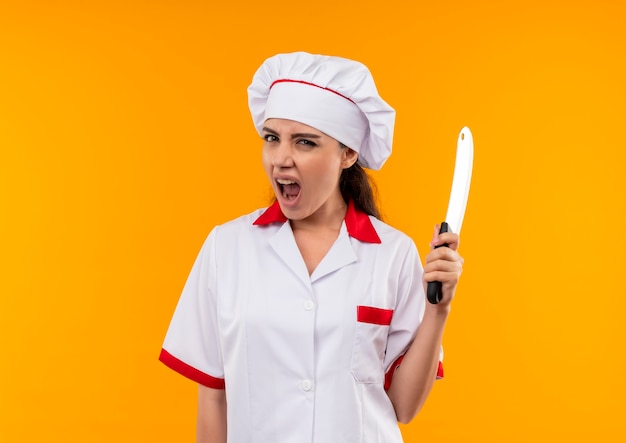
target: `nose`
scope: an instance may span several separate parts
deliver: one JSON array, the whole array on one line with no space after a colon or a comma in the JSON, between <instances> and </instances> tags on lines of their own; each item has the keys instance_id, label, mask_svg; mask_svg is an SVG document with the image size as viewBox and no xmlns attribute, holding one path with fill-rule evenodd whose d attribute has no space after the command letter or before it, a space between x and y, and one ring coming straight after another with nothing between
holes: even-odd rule
<instances>
[{"instance_id":1,"label":"nose","mask_svg":"<svg viewBox=\"0 0 626 443\"><path fill-rule=\"evenodd\" d=\"M294 166L293 151L291 144L287 141L281 141L275 148L272 154L272 163L274 167L281 168L286 168Z\"/></svg>"}]
</instances>

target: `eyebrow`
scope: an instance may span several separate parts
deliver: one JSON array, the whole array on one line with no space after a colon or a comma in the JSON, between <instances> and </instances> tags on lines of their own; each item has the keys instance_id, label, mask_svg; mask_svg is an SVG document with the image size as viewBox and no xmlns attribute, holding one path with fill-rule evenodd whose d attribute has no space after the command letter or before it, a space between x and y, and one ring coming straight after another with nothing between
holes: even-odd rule
<instances>
[{"instance_id":1,"label":"eyebrow","mask_svg":"<svg viewBox=\"0 0 626 443\"><path fill-rule=\"evenodd\" d=\"M318 139L322 136L318 134L307 133L295 133L290 135L292 139L297 138L314 138ZM263 127L263 131L277 136L280 135L276 131L272 129L267 127Z\"/></svg>"}]
</instances>

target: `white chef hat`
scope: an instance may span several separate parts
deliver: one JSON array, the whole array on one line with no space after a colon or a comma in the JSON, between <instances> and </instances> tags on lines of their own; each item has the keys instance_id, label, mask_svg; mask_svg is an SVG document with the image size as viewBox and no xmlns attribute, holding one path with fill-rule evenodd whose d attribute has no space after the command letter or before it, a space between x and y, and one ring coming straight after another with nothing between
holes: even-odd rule
<instances>
[{"instance_id":1,"label":"white chef hat","mask_svg":"<svg viewBox=\"0 0 626 443\"><path fill-rule=\"evenodd\" d=\"M261 135L265 120L272 118L280 118L292 120L308 125L330 136L359 153L359 163L363 166L375 170L380 169L391 153L395 115L395 111L379 95L370 72L366 66L356 61L338 57L310 54L303 51L276 55L267 59L256 72L248 89L249 106L256 129Z\"/></svg>"}]
</instances>

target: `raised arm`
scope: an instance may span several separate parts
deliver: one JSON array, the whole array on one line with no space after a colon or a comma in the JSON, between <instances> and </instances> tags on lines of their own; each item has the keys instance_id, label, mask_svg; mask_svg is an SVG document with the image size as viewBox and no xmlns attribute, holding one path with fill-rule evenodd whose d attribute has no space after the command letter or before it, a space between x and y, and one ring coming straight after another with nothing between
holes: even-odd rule
<instances>
[{"instance_id":1,"label":"raised arm","mask_svg":"<svg viewBox=\"0 0 626 443\"><path fill-rule=\"evenodd\" d=\"M435 305L426 302L424 316L413 342L404 357L401 364L395 371L388 393L396 412L397 420L402 423L409 423L419 411L425 402L431 390L436 377L444 328L450 311L450 307L462 269L463 260L457 252L459 241L458 235L451 233L438 234L437 227L431 243L433 247L427 256L424 268L424 286L427 282L436 280L442 282L442 301ZM444 243L448 243L449 247L433 248Z\"/></svg>"}]
</instances>

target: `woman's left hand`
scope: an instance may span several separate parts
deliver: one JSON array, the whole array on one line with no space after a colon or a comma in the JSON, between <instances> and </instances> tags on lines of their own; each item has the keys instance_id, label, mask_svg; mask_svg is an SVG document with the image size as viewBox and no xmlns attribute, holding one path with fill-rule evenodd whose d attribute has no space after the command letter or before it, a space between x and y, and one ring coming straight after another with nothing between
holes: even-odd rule
<instances>
[{"instance_id":1,"label":"woman's left hand","mask_svg":"<svg viewBox=\"0 0 626 443\"><path fill-rule=\"evenodd\" d=\"M457 252L459 245L459 235L451 232L448 232L439 234L439 224L435 228L433 238L430 244L431 249L425 260L424 273L425 290L428 282L434 281L438 281L442 283L442 300L436 306L443 308L448 307L453 298L459 278L461 274L464 260ZM446 243L449 246L436 248L435 247Z\"/></svg>"}]
</instances>

